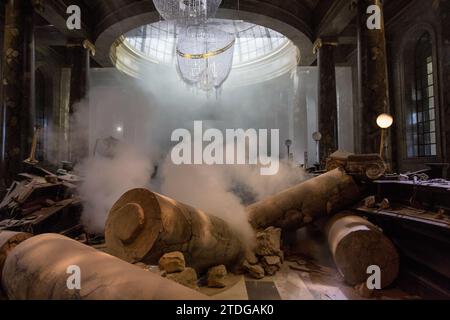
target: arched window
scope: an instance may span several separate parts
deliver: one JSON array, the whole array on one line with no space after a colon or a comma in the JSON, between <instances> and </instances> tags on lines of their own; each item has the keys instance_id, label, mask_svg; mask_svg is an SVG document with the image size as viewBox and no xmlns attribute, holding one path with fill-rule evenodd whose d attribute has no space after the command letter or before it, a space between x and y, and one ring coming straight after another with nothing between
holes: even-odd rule
<instances>
[{"instance_id":1,"label":"arched window","mask_svg":"<svg viewBox=\"0 0 450 320\"><path fill-rule=\"evenodd\" d=\"M435 73L433 61L433 49L431 36L429 32L425 32L419 38L414 49L414 61L409 62L414 64L414 79L412 97L407 121L408 125L408 136L407 140L408 154L408 158L427 157L432 157L437 156L437 148L436 103L435 98L436 94L435 77Z\"/></svg>"}]
</instances>

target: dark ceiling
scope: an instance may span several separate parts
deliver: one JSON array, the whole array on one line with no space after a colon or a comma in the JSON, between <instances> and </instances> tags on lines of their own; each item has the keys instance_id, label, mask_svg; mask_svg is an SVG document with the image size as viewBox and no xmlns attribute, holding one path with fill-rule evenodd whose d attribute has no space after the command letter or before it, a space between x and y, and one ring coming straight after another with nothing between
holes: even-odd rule
<instances>
[{"instance_id":1,"label":"dark ceiling","mask_svg":"<svg viewBox=\"0 0 450 320\"><path fill-rule=\"evenodd\" d=\"M291 25L312 37L317 29L321 21L329 10L343 2L348 7L351 0L222 0L222 8L240 10L252 12L268 16L282 21ZM89 12L83 16L86 26L88 26L90 35L94 38L110 26L128 17L146 12L155 11L152 0L40 0L62 9L72 4L78 4L82 9L82 13ZM385 7L388 12L388 16L393 16L389 12L394 13L408 2L408 0L384 0Z\"/></svg>"},{"instance_id":2,"label":"dark ceiling","mask_svg":"<svg viewBox=\"0 0 450 320\"><path fill-rule=\"evenodd\" d=\"M315 9L319 7L318 14L322 13L332 4L333 0L238 0L223 0L221 8L247 11L264 15L283 21L297 28L311 36L314 30ZM150 12L155 10L151 0L77 0L76 3L82 8L82 12L89 12L89 14L84 16L84 20L94 38L110 26L125 18L145 12ZM52 2L59 2L67 5L74 4L74 0L56 0Z\"/></svg>"},{"instance_id":3,"label":"dark ceiling","mask_svg":"<svg viewBox=\"0 0 450 320\"><path fill-rule=\"evenodd\" d=\"M66 38L89 38L96 46L99 54L95 59L102 65L108 65L110 47L116 39L139 24L149 23L158 19L152 0L40 0L45 9L39 12L48 22ZM316 24L334 3L345 0L222 0L221 9L238 10L243 13L256 14L256 17L264 17L278 21L292 29L290 33L285 33L286 29L274 29L288 36L293 34L293 30L304 35L304 39L292 40L300 47L307 42L311 42L306 46L309 53L315 36ZM79 5L82 13L83 27L80 32L67 30L65 25L66 7L74 4ZM61 40L47 27L42 27L39 34L53 44ZM250 22L256 22L249 19ZM230 12L225 10L222 12Z\"/></svg>"},{"instance_id":4,"label":"dark ceiling","mask_svg":"<svg viewBox=\"0 0 450 320\"><path fill-rule=\"evenodd\" d=\"M44 9L37 11L48 24L42 23L42 27L38 31L41 37L50 45L57 45L58 41L63 42L67 39L90 39L97 47L98 51L102 57L95 59L102 65L107 65L109 58L109 50L113 42L121 35L138 26L158 19L152 0L38 0ZM350 0L222 0L221 8L236 10L279 21L307 37L295 44L308 42L310 47L315 39L322 36L339 36L353 20L356 13L350 9ZM73 4L81 6L83 24L81 31L69 31L66 27L67 7ZM384 0L386 20L392 18L400 8L405 7L410 0ZM59 38L55 31L60 33ZM274 29L281 32L285 31Z\"/></svg>"}]
</instances>

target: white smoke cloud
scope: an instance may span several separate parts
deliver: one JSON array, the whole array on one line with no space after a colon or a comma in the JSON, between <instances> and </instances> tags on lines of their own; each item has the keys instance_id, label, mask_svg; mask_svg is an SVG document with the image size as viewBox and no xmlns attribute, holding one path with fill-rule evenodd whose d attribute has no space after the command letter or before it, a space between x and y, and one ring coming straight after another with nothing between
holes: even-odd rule
<instances>
[{"instance_id":1,"label":"white smoke cloud","mask_svg":"<svg viewBox=\"0 0 450 320\"><path fill-rule=\"evenodd\" d=\"M227 222L240 236L246 244L254 243L253 238L254 234L252 228L248 222L244 203L246 198L256 201L302 181L304 177L301 170L293 169L289 170L287 165L281 165L279 173L274 176L261 176L259 166L242 165L238 166L234 165L229 166L225 165L174 165L169 159L164 162L161 174L162 179L161 192L166 195L177 200L201 209Z\"/></svg>"},{"instance_id":2,"label":"white smoke cloud","mask_svg":"<svg viewBox=\"0 0 450 320\"><path fill-rule=\"evenodd\" d=\"M179 201L201 209L227 222L241 237L245 243L251 243L253 234L252 229L247 220L244 208L239 197L231 191L232 182L230 178L227 174L225 167L201 165L173 165L170 159L165 162L161 173L162 181L161 192L166 195Z\"/></svg>"},{"instance_id":3,"label":"white smoke cloud","mask_svg":"<svg viewBox=\"0 0 450 320\"><path fill-rule=\"evenodd\" d=\"M87 229L92 232L99 232L103 231L105 223L108 213L115 201L117 201L121 195L131 188L142 187L146 187L149 182L153 168L148 156L146 154L132 146L123 145L119 145L113 158L109 158L98 155L95 157L91 157L82 162L76 169L82 173L83 179L79 189L80 195L84 201L84 212L82 216L82 222Z\"/></svg>"},{"instance_id":4,"label":"white smoke cloud","mask_svg":"<svg viewBox=\"0 0 450 320\"><path fill-rule=\"evenodd\" d=\"M170 160L170 152L173 144L170 140L172 131L178 128L192 128L193 120L202 120L209 127L221 130L237 128L276 129L280 126L279 121L272 121L274 116L290 116L278 107L283 82L277 86L271 85L270 90L264 85L231 93L224 92L217 98L208 99L188 90L176 79L162 77L163 73L154 72L149 74L149 78L142 81L133 80L127 77L120 76L116 84L112 86L108 80L107 86L100 80L96 80L94 71L90 99L90 134L91 154L77 168L84 180L80 187L80 192L85 202L85 208L82 220L88 230L98 232L103 231L108 212L116 200L128 189L139 187L147 187L154 191L203 210L224 220L248 243L252 242L253 232L245 214L245 205L287 188L303 180L305 172L281 161L278 174L273 176L261 176L260 167L253 165L187 165L175 166ZM93 156L93 147L98 139L103 139L111 136L123 142L113 159L98 155ZM98 72L109 74L109 79L119 76L117 70L103 70ZM78 121L87 121L85 116L75 115L74 119ZM116 132L119 125L123 130ZM103 74L99 79L106 79ZM282 142L287 137L281 136Z\"/></svg>"}]
</instances>

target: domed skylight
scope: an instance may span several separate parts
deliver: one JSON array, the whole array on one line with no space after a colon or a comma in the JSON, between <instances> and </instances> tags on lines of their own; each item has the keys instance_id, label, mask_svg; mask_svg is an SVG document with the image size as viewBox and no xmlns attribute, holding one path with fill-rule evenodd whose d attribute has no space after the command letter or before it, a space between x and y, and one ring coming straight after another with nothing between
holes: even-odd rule
<instances>
[{"instance_id":1,"label":"domed skylight","mask_svg":"<svg viewBox=\"0 0 450 320\"><path fill-rule=\"evenodd\" d=\"M289 39L281 34L275 31L265 27L246 22L221 19L213 19L211 23L223 30L232 33L236 34L236 39L233 63L233 67L260 60L281 48L289 43ZM141 55L156 63L169 64L176 64L176 36L175 27L172 22L165 21L161 21L151 24L142 26L129 32L124 35L125 39L124 43Z\"/></svg>"}]
</instances>

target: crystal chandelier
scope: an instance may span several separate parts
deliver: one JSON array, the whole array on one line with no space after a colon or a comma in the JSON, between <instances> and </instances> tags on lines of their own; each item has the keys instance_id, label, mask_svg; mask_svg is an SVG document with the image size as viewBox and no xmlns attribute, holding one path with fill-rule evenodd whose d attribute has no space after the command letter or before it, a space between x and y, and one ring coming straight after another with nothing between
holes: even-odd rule
<instances>
[{"instance_id":1,"label":"crystal chandelier","mask_svg":"<svg viewBox=\"0 0 450 320\"><path fill-rule=\"evenodd\" d=\"M205 91L209 91L214 88L218 89L228 77L232 67L235 39L234 35L208 25L208 24L192 26L185 28L178 38L177 47L177 53L178 71L182 79L187 83L197 87Z\"/></svg>"},{"instance_id":2,"label":"crystal chandelier","mask_svg":"<svg viewBox=\"0 0 450 320\"><path fill-rule=\"evenodd\" d=\"M222 1L223 0L152 0L157 10L163 19L168 20L176 20L178 24L188 25L205 23L209 18L214 17Z\"/></svg>"}]
</instances>

